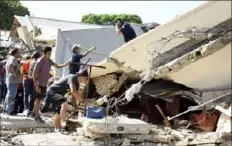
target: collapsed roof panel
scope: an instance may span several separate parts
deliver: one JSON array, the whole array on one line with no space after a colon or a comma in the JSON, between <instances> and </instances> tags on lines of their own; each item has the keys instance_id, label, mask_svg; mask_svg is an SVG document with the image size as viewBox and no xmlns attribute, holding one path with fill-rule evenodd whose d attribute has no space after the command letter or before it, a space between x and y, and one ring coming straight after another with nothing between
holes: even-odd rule
<instances>
[{"instance_id":1,"label":"collapsed roof panel","mask_svg":"<svg viewBox=\"0 0 232 146\"><path fill-rule=\"evenodd\" d=\"M10 35L13 36L17 36L17 33L16 28L20 26L27 26L29 30L29 31L35 29L33 28L34 26L39 27L52 27L57 29L66 30L82 29L99 28L104 28L108 26L99 25L89 24L78 22L67 21L54 19L46 18L35 17L27 16L19 16L15 15L14 17L14 21L11 30Z\"/></svg>"},{"instance_id":2,"label":"collapsed roof panel","mask_svg":"<svg viewBox=\"0 0 232 146\"><path fill-rule=\"evenodd\" d=\"M175 82L186 85L187 86L192 88L196 88L205 91L210 91L227 90L231 89L231 44L226 45L223 49L222 49L216 52L215 53L188 65L176 72L171 73L168 75L169 79L173 80Z\"/></svg>"},{"instance_id":3,"label":"collapsed roof panel","mask_svg":"<svg viewBox=\"0 0 232 146\"><path fill-rule=\"evenodd\" d=\"M152 55L147 52L147 48L149 50L154 49L156 42L160 40L164 37L168 36L176 31L191 27L207 28L211 28L231 18L229 11L231 11L231 7L230 2L220 1L210 1L195 9L189 12L184 15L179 17L168 23L157 27L156 29L152 30L133 40L125 44L113 52L111 53L110 57L115 58L120 64L121 62L123 68L128 68L139 71L144 71L148 70L150 66L150 62ZM100 71L101 69L94 68L92 71L92 77L97 77L109 73L111 73L118 70L117 66L112 66L106 59L102 62L98 63L98 65L109 66L109 70L107 69L103 72ZM166 45L164 49L160 51L158 50L161 54L172 49L173 48L189 40L189 38L178 38L171 41ZM213 15L215 17L209 17Z\"/></svg>"}]
</instances>

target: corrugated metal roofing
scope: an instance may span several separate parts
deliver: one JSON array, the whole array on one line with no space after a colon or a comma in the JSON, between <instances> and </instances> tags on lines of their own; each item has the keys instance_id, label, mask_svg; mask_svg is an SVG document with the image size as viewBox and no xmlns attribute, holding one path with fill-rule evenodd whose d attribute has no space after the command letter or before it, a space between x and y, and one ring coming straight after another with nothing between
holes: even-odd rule
<instances>
[{"instance_id":1,"label":"corrugated metal roofing","mask_svg":"<svg viewBox=\"0 0 232 146\"><path fill-rule=\"evenodd\" d=\"M98 28L103 28L108 26L97 25L89 24L78 22L67 21L54 19L47 18L31 17L29 15L30 21L31 21L33 25L38 26L50 26L54 27L58 29L58 28L62 30L66 30L81 29ZM30 22L29 23L27 17L23 16L19 16L15 15L14 17L17 19L22 26L28 26Z\"/></svg>"}]
</instances>

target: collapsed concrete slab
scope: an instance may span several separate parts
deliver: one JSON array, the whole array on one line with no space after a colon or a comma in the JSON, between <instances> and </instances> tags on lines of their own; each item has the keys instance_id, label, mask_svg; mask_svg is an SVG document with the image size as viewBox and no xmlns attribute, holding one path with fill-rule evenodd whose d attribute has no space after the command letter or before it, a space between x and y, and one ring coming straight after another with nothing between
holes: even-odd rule
<instances>
[{"instance_id":1,"label":"collapsed concrete slab","mask_svg":"<svg viewBox=\"0 0 232 146\"><path fill-rule=\"evenodd\" d=\"M91 119L85 118L83 122L83 127L84 133L88 136L87 132L88 133L93 132L93 133L104 134L147 134L150 132L151 128L151 126L147 123L137 119L130 119L124 116L119 116L115 117L108 117L101 119Z\"/></svg>"}]
</instances>

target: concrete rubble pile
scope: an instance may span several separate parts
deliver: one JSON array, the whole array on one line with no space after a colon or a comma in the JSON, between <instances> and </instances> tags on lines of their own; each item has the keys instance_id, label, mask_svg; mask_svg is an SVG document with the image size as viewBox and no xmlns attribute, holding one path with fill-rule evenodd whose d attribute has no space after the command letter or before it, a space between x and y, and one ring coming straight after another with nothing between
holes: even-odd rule
<instances>
[{"instance_id":1,"label":"concrete rubble pile","mask_svg":"<svg viewBox=\"0 0 232 146\"><path fill-rule=\"evenodd\" d=\"M228 71L221 70L222 74L216 69L225 64L220 64L212 68L207 60L211 57L214 63L225 59L221 59L231 47L231 19L226 17L219 21L219 17L207 20L208 24L200 25L200 21L206 18L199 18L201 9L199 9L196 17L191 16L198 26L204 27L205 25L211 27L198 34L196 30L201 28L181 28L180 31L183 35L176 40L169 40L161 35L167 36L173 32L164 32L169 29L180 28L182 22L177 25L170 23L166 28L162 30L162 26L156 31L155 29L148 33L126 44L110 55L112 59L110 64L107 60L101 64L114 69L114 65L118 63L118 71L112 71L106 67L107 72L103 75L101 71L92 69L93 74L100 74L91 78L91 82L87 85L83 84L79 91L82 96L87 98L84 106L77 103L68 106L68 112L67 125L71 128L67 134L53 133L52 119L53 113L43 114L46 124L37 124L30 118L20 115L11 117L1 114L1 128L0 135L1 145L69 145L92 146L101 146L158 145L192 146L221 145L231 145L231 130L232 126L231 107L231 90L225 89L231 81L224 83L219 83L218 80L228 78ZM144 52L149 50L138 49L149 44L149 39L153 40L152 36L159 42L167 41L168 46L166 51L157 52L158 49L154 47L153 55L142 54L137 53L142 50ZM100 108L105 110L101 118L87 118L88 107L95 108L92 113L97 114ZM215 12L215 7L225 4L218 2L210 2L205 7L205 12L212 4L207 12ZM215 72L200 73L198 79L194 78L195 72L203 72L205 68ZM26 41L26 33L21 32L23 40L29 44L34 45L33 40ZM211 81L212 86L208 84L210 79L214 78L213 73L221 79ZM189 70L193 72L189 77L183 70ZM199 81L204 79L208 82L201 86ZM72 102L71 96L67 92L68 102ZM141 55L141 58L136 58L133 63L133 56ZM85 114L80 114L80 108L85 109ZM148 69L143 70L143 66L152 66ZM187 25L187 21L179 19L175 21L183 21ZM203 62L203 66L196 65L197 63ZM155 52L161 55L154 57ZM220 56L216 56L221 52L225 53ZM145 63L141 60L151 60ZM226 57L225 63L231 55ZM209 90L214 94L207 94ZM132 52L130 46L134 47ZM151 57L149 59L143 56ZM162 41L158 40L159 36Z\"/></svg>"}]
</instances>

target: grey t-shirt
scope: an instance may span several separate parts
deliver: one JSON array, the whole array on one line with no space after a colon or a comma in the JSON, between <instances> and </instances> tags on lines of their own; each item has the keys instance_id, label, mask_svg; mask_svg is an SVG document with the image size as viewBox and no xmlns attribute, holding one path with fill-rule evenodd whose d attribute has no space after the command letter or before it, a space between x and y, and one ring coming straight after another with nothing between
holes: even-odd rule
<instances>
[{"instance_id":1,"label":"grey t-shirt","mask_svg":"<svg viewBox=\"0 0 232 146\"><path fill-rule=\"evenodd\" d=\"M72 84L76 86L76 90L80 89L79 88L79 82L77 80L77 75L71 74L70 74L66 76L57 81L49 87L48 91L50 91L60 94L64 96L68 91L69 89L70 91L70 86L68 86Z\"/></svg>"},{"instance_id":2,"label":"grey t-shirt","mask_svg":"<svg viewBox=\"0 0 232 146\"><path fill-rule=\"evenodd\" d=\"M7 61L5 66L6 72L6 83L9 84L17 84L21 82L20 70L20 66L18 61L15 57L11 56L10 56ZM10 71L10 65L12 64L14 66L15 72L17 76L17 78L13 76L12 72L11 74Z\"/></svg>"},{"instance_id":3,"label":"grey t-shirt","mask_svg":"<svg viewBox=\"0 0 232 146\"><path fill-rule=\"evenodd\" d=\"M41 86L46 87L49 79L50 78L50 74L51 66L55 64L54 63L51 59L47 59L44 57L40 57L42 58L38 59L36 64L34 68L34 72L37 76L37 80L36 81L40 87Z\"/></svg>"},{"instance_id":4,"label":"grey t-shirt","mask_svg":"<svg viewBox=\"0 0 232 146\"><path fill-rule=\"evenodd\" d=\"M32 77L32 76L35 66L37 62L33 59L30 63L30 65L28 75L31 79Z\"/></svg>"}]
</instances>

